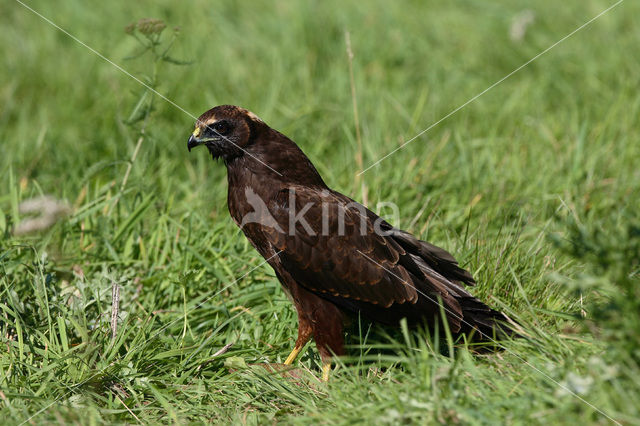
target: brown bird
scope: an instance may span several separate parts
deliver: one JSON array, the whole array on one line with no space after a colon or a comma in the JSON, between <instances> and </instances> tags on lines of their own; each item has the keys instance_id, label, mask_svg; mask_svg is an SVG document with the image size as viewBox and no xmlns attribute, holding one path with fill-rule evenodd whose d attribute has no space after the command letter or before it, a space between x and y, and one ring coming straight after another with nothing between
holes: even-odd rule
<instances>
[{"instance_id":1,"label":"brown bird","mask_svg":"<svg viewBox=\"0 0 640 426\"><path fill-rule=\"evenodd\" d=\"M474 285L475 281L469 272L461 268L450 253L394 227L360 204L327 186L309 159L293 141L270 127L254 114L238 106L222 105L209 110L198 118L195 130L188 140L188 149L205 144L214 159L222 158L228 170L228 206L231 216L255 248L272 267L298 312L298 340L284 364L291 364L312 336L323 361L323 380L328 379L331 355L344 355L343 321L354 314L379 323L395 325L404 317L410 325L427 324L434 326L444 316L452 333L472 333L482 339L509 332L506 316L488 307L465 290L464 284Z\"/></svg>"}]
</instances>

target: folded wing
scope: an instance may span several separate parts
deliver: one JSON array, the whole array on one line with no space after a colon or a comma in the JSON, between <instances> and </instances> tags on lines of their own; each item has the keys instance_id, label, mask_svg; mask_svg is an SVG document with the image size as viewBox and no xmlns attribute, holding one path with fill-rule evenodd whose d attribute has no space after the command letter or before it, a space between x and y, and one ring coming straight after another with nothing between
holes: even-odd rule
<instances>
[{"instance_id":1,"label":"folded wing","mask_svg":"<svg viewBox=\"0 0 640 426\"><path fill-rule=\"evenodd\" d=\"M453 332L462 329L465 305L477 309L485 305L473 298L464 288L464 284L475 284L468 271L459 267L455 259L446 251L429 243L417 239L410 234L395 228L361 205L341 194L326 189L292 186L279 192L277 196L268 202L268 209L277 226L265 226L263 232L275 249L281 251L279 256L283 266L300 285L348 310L359 311L377 321L394 322L403 317L416 321L432 316L439 316L441 303Z\"/></svg>"}]
</instances>

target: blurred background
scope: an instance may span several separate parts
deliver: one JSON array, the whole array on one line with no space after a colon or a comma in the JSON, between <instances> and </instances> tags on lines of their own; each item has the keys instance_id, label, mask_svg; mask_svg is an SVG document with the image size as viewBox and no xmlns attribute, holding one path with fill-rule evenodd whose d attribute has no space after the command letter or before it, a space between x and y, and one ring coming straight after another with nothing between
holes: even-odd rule
<instances>
[{"instance_id":1,"label":"blurred background","mask_svg":"<svg viewBox=\"0 0 640 426\"><path fill-rule=\"evenodd\" d=\"M571 421L638 423L639 387L631 384L640 358L637 315L640 182L640 82L639 3L630 1L480 1L322 2L264 1L106 2L5 0L0 17L0 231L1 331L8 350L0 357L0 400L13 420L99 422L318 420L338 423L352 420L516 423L535 414L540 422ZM478 279L474 294L518 318L531 336L495 358L455 357L415 336L406 340L377 335L372 342L354 335L351 353L359 360L342 365L329 389L299 386L250 366L255 363L281 362L294 342L296 317L271 270L263 265L229 217L226 208L226 170L201 151L187 153L186 142L197 116L219 103L243 106L298 143L332 187L375 209L378 202L393 202L401 208L398 226L451 251ZM487 89L616 3L609 11L485 93ZM318 357L312 344L300 362L310 377L317 373ZM357 174L437 122L430 130L364 173ZM115 330L112 320L114 286L121 291ZM46 212L44 223L29 222L40 209ZM51 201L29 211L27 200ZM479 97L441 122L443 118L481 93ZM172 102L151 93L150 86Z\"/></svg>"},{"instance_id":2,"label":"blurred background","mask_svg":"<svg viewBox=\"0 0 640 426\"><path fill-rule=\"evenodd\" d=\"M232 2L191 2L172 7L169 3L88 5L66 0L55 4L32 2L31 7L143 81L149 77L153 67L149 55L129 60L141 48L135 39L125 34L125 26L142 18L158 18L166 22L165 38L178 26L181 32L170 53L175 58L190 63L186 67L162 63L156 89L195 117L216 104L229 103L245 106L299 143L335 188L348 188L358 167L353 160L357 149L344 31L351 31L354 73L362 132L364 164L371 164L601 12L609 4L596 1L567 3L559 9L543 1L491 5L468 0L455 6L418 2L356 4L334 3L255 2L250 7ZM394 169L409 184L426 169L410 162L414 158L430 163L444 135L450 135L440 159L473 182L486 171L517 160L519 170L515 176L492 173L496 189L525 184L518 178L541 167L532 155L556 150L561 156L548 156L556 163L600 122L617 116L615 108L633 108L634 100L619 97L636 95L637 33L631 22L633 4L624 4L546 54L384 162L381 169ZM139 84L16 2L4 10L1 137L4 148L3 177L6 181L9 164L18 178L37 182L46 192L55 190L58 196L75 198L92 171L95 179L121 179L136 142L135 133L124 125L144 90ZM183 142L195 119L162 100L156 99L144 144L132 176L179 191L186 185L191 193L198 182L188 179L187 170L195 171L199 179L211 172L219 179L225 174L221 167L210 167L204 155L189 159ZM389 173L365 173L368 185L385 198L396 188L383 184ZM479 151L487 148L489 139L500 152L491 165L473 163ZM512 33L518 20L528 22L516 38ZM218 192L209 198L194 197L205 205L220 199ZM447 198L467 197L479 189L469 185L466 193ZM464 169L454 158L468 156ZM208 189L224 193L223 186Z\"/></svg>"}]
</instances>

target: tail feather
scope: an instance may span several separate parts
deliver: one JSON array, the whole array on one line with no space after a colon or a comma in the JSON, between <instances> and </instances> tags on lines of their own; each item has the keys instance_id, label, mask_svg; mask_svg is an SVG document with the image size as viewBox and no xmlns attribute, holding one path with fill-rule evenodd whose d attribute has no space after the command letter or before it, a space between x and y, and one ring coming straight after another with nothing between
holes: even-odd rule
<instances>
[{"instance_id":1,"label":"tail feather","mask_svg":"<svg viewBox=\"0 0 640 426\"><path fill-rule=\"evenodd\" d=\"M475 285L475 281L470 272L461 267L453 256L445 250L429 243L421 240L406 232L392 227L387 224L394 242L407 252L408 256L403 257L399 262L411 273L412 281L418 291L432 302L431 298L425 295L438 295L446 309L450 329L455 333L463 333L469 335L473 335L473 339L485 341L518 335L511 326L515 323L504 314L491 308L473 296L465 289L465 285Z\"/></svg>"},{"instance_id":2,"label":"tail feather","mask_svg":"<svg viewBox=\"0 0 640 426\"><path fill-rule=\"evenodd\" d=\"M503 313L492 309L479 300L473 297L466 297L457 299L462 309L463 315L463 325L461 331L468 334L475 331L476 335L479 340L490 340L515 335L516 333L510 325L510 319Z\"/></svg>"}]
</instances>

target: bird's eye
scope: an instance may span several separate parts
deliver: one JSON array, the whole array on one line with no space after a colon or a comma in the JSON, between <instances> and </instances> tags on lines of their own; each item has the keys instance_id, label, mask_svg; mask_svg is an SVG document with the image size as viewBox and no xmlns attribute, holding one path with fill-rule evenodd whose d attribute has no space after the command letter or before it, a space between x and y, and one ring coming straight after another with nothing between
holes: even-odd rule
<instances>
[{"instance_id":1,"label":"bird's eye","mask_svg":"<svg viewBox=\"0 0 640 426\"><path fill-rule=\"evenodd\" d=\"M230 126L228 122L224 121L219 121L214 123L209 126L211 128L217 133L221 135L224 135L228 133L230 129Z\"/></svg>"}]
</instances>

